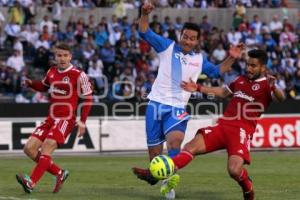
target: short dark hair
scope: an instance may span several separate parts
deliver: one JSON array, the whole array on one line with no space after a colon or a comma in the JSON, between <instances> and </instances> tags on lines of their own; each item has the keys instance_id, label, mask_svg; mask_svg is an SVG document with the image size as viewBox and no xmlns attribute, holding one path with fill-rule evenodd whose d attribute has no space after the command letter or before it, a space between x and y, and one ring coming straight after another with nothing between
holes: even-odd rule
<instances>
[{"instance_id":1,"label":"short dark hair","mask_svg":"<svg viewBox=\"0 0 300 200\"><path fill-rule=\"evenodd\" d=\"M71 53L72 51L71 47L66 43L60 43L56 45L55 48L58 49L69 51Z\"/></svg>"},{"instance_id":2,"label":"short dark hair","mask_svg":"<svg viewBox=\"0 0 300 200\"><path fill-rule=\"evenodd\" d=\"M258 49L252 49L254 50L250 50L248 53L248 56L251 58L255 58L259 60L261 64L262 64L266 65L268 61L268 57L266 52L264 50Z\"/></svg>"},{"instance_id":3,"label":"short dark hair","mask_svg":"<svg viewBox=\"0 0 300 200\"><path fill-rule=\"evenodd\" d=\"M197 39L201 38L200 37L200 28L197 24L193 23L191 23L187 22L186 24L185 22L181 31L181 35L185 29L187 29L192 30L197 32Z\"/></svg>"}]
</instances>

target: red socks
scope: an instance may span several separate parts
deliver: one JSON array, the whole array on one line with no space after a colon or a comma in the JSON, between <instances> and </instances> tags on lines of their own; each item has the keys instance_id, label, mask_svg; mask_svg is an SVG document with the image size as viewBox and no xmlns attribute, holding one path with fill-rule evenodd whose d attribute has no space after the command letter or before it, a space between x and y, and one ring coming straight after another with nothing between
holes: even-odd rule
<instances>
[{"instance_id":1,"label":"red socks","mask_svg":"<svg viewBox=\"0 0 300 200\"><path fill-rule=\"evenodd\" d=\"M190 152L186 151L181 151L179 154L172 158L172 159L174 163L178 170L179 169L180 169L184 167L190 163L193 159L194 157Z\"/></svg>"},{"instance_id":2,"label":"red socks","mask_svg":"<svg viewBox=\"0 0 300 200\"><path fill-rule=\"evenodd\" d=\"M249 178L248 175L248 173L246 169L243 169L240 176L235 178L234 178L242 188L244 192L248 192L248 191L252 190L252 183Z\"/></svg>"},{"instance_id":3,"label":"red socks","mask_svg":"<svg viewBox=\"0 0 300 200\"><path fill-rule=\"evenodd\" d=\"M54 163L52 161L52 164L50 166L47 170L48 172L55 176L56 176L61 172L61 168ZM41 153L39 150L38 153L35 159L35 163L36 161L38 164L41 154Z\"/></svg>"},{"instance_id":4,"label":"red socks","mask_svg":"<svg viewBox=\"0 0 300 200\"><path fill-rule=\"evenodd\" d=\"M32 173L31 177L30 177L33 183L34 184L38 182L45 172L46 171L48 170L52 163L52 160L50 156L46 155L41 155L39 160L37 164Z\"/></svg>"}]
</instances>

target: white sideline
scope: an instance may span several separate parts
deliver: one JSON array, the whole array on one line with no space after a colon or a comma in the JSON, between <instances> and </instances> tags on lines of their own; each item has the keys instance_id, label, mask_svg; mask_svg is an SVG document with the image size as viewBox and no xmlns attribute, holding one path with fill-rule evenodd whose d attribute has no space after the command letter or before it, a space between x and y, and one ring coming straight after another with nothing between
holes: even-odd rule
<instances>
[{"instance_id":1,"label":"white sideline","mask_svg":"<svg viewBox=\"0 0 300 200\"><path fill-rule=\"evenodd\" d=\"M3 200L1 199L6 200L39 200L37 199L31 199L33 198L26 199L9 196L8 197L2 196L0 196L0 199Z\"/></svg>"}]
</instances>

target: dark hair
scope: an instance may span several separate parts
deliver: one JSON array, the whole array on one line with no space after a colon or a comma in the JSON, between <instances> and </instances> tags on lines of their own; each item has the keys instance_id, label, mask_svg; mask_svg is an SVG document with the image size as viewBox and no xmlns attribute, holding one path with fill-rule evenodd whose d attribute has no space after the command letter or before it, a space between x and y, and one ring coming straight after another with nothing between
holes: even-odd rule
<instances>
[{"instance_id":1,"label":"dark hair","mask_svg":"<svg viewBox=\"0 0 300 200\"><path fill-rule=\"evenodd\" d=\"M193 23L189 23L187 22L186 24L185 22L181 31L181 35L185 29L187 29L192 30L197 32L197 39L201 38L200 37L200 28L197 24Z\"/></svg>"},{"instance_id":2,"label":"dark hair","mask_svg":"<svg viewBox=\"0 0 300 200\"><path fill-rule=\"evenodd\" d=\"M69 51L71 54L72 50L71 47L66 43L60 43L54 47L56 47L56 49L57 49Z\"/></svg>"},{"instance_id":3,"label":"dark hair","mask_svg":"<svg viewBox=\"0 0 300 200\"><path fill-rule=\"evenodd\" d=\"M264 50L258 49L252 49L254 50L250 50L248 53L248 56L251 58L255 58L259 60L261 64L262 64L266 65L268 61L268 57L266 52Z\"/></svg>"}]
</instances>

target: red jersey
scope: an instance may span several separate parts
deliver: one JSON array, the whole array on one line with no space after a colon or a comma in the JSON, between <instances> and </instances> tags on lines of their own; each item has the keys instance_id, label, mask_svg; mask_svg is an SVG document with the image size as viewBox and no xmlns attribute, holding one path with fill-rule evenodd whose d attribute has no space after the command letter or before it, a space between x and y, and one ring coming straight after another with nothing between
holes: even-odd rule
<instances>
[{"instance_id":1,"label":"red jersey","mask_svg":"<svg viewBox=\"0 0 300 200\"><path fill-rule=\"evenodd\" d=\"M88 95L92 93L91 85L87 76L84 72L78 69L71 65L70 67L62 71L56 67L52 67L48 70L47 74L43 80L42 83L49 88L51 106L49 112L50 117L55 118L59 117L60 118L76 118L76 112L79 98Z\"/></svg>"},{"instance_id":2,"label":"red jersey","mask_svg":"<svg viewBox=\"0 0 300 200\"><path fill-rule=\"evenodd\" d=\"M241 127L242 126L246 128L252 133L255 131L257 120L269 105L272 100L272 91L270 87L266 77L261 78L253 81L249 79L245 76L239 76L228 86L226 86L227 89L233 96L228 105L221 120L222 122L227 123Z\"/></svg>"}]
</instances>

